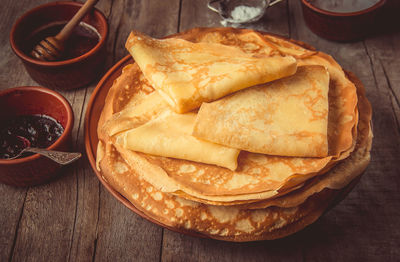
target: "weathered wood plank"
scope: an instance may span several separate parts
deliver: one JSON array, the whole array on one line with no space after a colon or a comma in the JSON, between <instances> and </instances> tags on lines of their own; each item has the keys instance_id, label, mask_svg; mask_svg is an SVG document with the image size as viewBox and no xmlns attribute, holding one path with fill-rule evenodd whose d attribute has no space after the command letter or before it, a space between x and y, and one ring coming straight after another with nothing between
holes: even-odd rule
<instances>
[{"instance_id":1,"label":"weathered wood plank","mask_svg":"<svg viewBox=\"0 0 400 262\"><path fill-rule=\"evenodd\" d=\"M12 254L15 242L14 241L17 233L16 231L19 226L21 216L25 199L27 193L27 189L23 188L19 188L19 189L5 185L0 185L0 192L1 196L0 203L0 211L1 209L0 222L1 226L0 231L0 258L6 259Z\"/></svg>"},{"instance_id":2,"label":"weathered wood plank","mask_svg":"<svg viewBox=\"0 0 400 262\"><path fill-rule=\"evenodd\" d=\"M69 249L69 242L72 231L72 225L74 217L74 204L76 201L76 194L72 194L65 181L72 177L67 175L57 181L41 186L30 188L26 199L12 258L15 261L56 261L63 260L67 257Z\"/></svg>"},{"instance_id":3,"label":"weathered wood plank","mask_svg":"<svg viewBox=\"0 0 400 262\"><path fill-rule=\"evenodd\" d=\"M163 1L121 1L113 0L111 12L109 19L110 30L113 32L112 41L109 39L107 48L109 53L108 57L114 57L113 64L129 53L125 48L125 43L131 30L136 30L147 34L153 37L162 37L176 32L179 7L179 0Z\"/></svg>"},{"instance_id":4,"label":"weathered wood plank","mask_svg":"<svg viewBox=\"0 0 400 262\"><path fill-rule=\"evenodd\" d=\"M233 243L207 239L202 239L188 236L166 230L164 230L164 243L162 253L162 261L248 261L298 261L302 260L302 252L299 245L299 236L303 236L302 232L284 239L272 241L266 241L243 243Z\"/></svg>"},{"instance_id":5,"label":"weathered wood plank","mask_svg":"<svg viewBox=\"0 0 400 262\"><path fill-rule=\"evenodd\" d=\"M373 164L369 169L371 181L370 186L371 194L368 194L368 201L374 205L369 210L373 216L373 220L376 224L372 228L371 236L374 235L374 240L375 244L373 247L375 257L383 256L385 259L394 261L399 257L400 251L394 239L400 239L400 221L397 219L400 215L400 196L399 194L400 184L398 159L400 159L400 102L400 73L398 69L400 65L400 32L396 32L371 38L365 41L366 49L370 57L376 81L376 89L371 92L370 99L375 109L374 122L375 139L372 154Z\"/></svg>"},{"instance_id":6,"label":"weathered wood plank","mask_svg":"<svg viewBox=\"0 0 400 262\"><path fill-rule=\"evenodd\" d=\"M70 171L71 180L68 181L68 186L74 189L75 197L75 202L70 204L74 207L74 212L69 214L73 218L73 222L70 226L72 230L69 241L68 261L86 261L92 258L95 248L95 244L97 236L97 229L99 204L100 184L89 165L85 155L75 166L74 170ZM86 106L89 98L88 95L89 91L93 89L93 84L89 86L75 91L76 96L73 101L74 109L76 120L75 126L76 130L75 132L76 138L74 141L74 147L76 151L84 152L84 109Z\"/></svg>"},{"instance_id":7,"label":"weathered wood plank","mask_svg":"<svg viewBox=\"0 0 400 262\"><path fill-rule=\"evenodd\" d=\"M26 85L34 85L35 83L28 75L25 71L22 64L14 54L11 49L8 37L12 26L18 17L24 13L27 8L31 8L36 5L35 1L2 1L2 14L0 17L0 29L4 36L0 40L0 54L2 58L0 61L0 89L4 89L17 86ZM28 189L26 188L17 188L5 185L0 185L0 194L2 197L0 201L0 260L5 260L12 256L16 241L17 232L21 221L24 204ZM42 1L44 4L46 1Z\"/></svg>"},{"instance_id":8,"label":"weathered wood plank","mask_svg":"<svg viewBox=\"0 0 400 262\"><path fill-rule=\"evenodd\" d=\"M93 257L93 261L158 261L161 241L161 228L143 219L128 209L102 188L100 194L100 204L98 230L98 238L95 244L95 253Z\"/></svg>"}]
</instances>

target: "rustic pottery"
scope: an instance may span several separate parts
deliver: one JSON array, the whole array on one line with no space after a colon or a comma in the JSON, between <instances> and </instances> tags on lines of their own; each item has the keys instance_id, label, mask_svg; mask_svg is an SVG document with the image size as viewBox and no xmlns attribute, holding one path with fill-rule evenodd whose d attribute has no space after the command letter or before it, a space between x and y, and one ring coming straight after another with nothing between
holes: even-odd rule
<instances>
[{"instance_id":1,"label":"rustic pottery","mask_svg":"<svg viewBox=\"0 0 400 262\"><path fill-rule=\"evenodd\" d=\"M95 9L84 17L82 21L90 25L96 29L101 36L97 45L88 52L78 57L67 60L54 62L42 61L32 58L23 50L26 49L27 39L32 32L50 24L69 21L82 5L81 3L73 2L52 2L37 7L27 12L20 17L13 26L10 35L10 40L11 46L16 55L20 58L31 78L40 84L49 88L72 89L84 86L88 84L100 75L104 64L105 55L106 41L108 34L108 26L106 18L99 10Z\"/></svg>"},{"instance_id":2,"label":"rustic pottery","mask_svg":"<svg viewBox=\"0 0 400 262\"><path fill-rule=\"evenodd\" d=\"M64 130L63 134L47 149L51 150L66 151L69 149L74 119L73 111L69 103L63 96L56 92L47 88L30 86L23 86L7 89L0 91L0 121L13 116L24 115L46 115L55 119L63 126ZM38 154L12 160L0 159L0 183L16 186L31 186L44 183L56 177L61 172L57 172L61 166L53 161L45 157Z\"/></svg>"}]
</instances>

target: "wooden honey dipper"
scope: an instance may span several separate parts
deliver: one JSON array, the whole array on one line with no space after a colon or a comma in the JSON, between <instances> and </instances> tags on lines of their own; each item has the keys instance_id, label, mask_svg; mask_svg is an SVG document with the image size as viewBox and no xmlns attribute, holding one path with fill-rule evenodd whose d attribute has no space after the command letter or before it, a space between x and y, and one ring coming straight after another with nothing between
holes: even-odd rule
<instances>
[{"instance_id":1,"label":"wooden honey dipper","mask_svg":"<svg viewBox=\"0 0 400 262\"><path fill-rule=\"evenodd\" d=\"M44 39L39 44L35 46L31 52L31 56L37 59L44 61L56 61L62 56L65 49L64 43L68 39L76 25L78 25L81 20L92 8L99 0L87 0L85 3L72 18L56 36L51 36Z\"/></svg>"}]
</instances>

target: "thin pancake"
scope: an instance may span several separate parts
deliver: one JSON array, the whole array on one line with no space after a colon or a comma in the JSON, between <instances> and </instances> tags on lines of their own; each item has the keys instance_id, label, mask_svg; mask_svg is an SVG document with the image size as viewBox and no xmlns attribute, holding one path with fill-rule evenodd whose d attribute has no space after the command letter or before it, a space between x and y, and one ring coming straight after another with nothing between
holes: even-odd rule
<instances>
[{"instance_id":1,"label":"thin pancake","mask_svg":"<svg viewBox=\"0 0 400 262\"><path fill-rule=\"evenodd\" d=\"M199 139L191 135L196 117L195 113L178 114L169 110L165 110L162 114L142 125L119 134L116 138L116 143L127 149L152 155L190 160L202 163L211 164L235 170L237 166L237 158L240 150L235 149Z\"/></svg>"},{"instance_id":2,"label":"thin pancake","mask_svg":"<svg viewBox=\"0 0 400 262\"><path fill-rule=\"evenodd\" d=\"M295 75L269 83L245 89L226 97L211 103L203 103L198 113L193 131L193 136L209 141L230 147L251 152L272 155L306 157L326 157L328 153L327 128L328 122L328 102L329 74L323 66L305 66L299 67Z\"/></svg>"},{"instance_id":3,"label":"thin pancake","mask_svg":"<svg viewBox=\"0 0 400 262\"><path fill-rule=\"evenodd\" d=\"M314 194L318 193L327 188L332 189L340 189L344 187L357 177L365 169L368 164L370 159L369 152L371 148L372 134L371 125L370 125L372 114L371 106L365 95L365 90L362 84L354 75L350 73L349 78L356 84L358 96L358 106L360 113L360 119L357 130L358 130L357 142L355 146L360 147L357 151L351 154L349 158L344 162L340 163L332 170L326 174L315 178L307 182L307 185L284 196L272 199L257 202L243 206L243 208L249 208L254 209L265 208L270 206L289 207L294 207L304 202L309 197ZM353 162L358 162L358 167L354 166ZM349 169L353 169L353 172L349 172Z\"/></svg>"},{"instance_id":4,"label":"thin pancake","mask_svg":"<svg viewBox=\"0 0 400 262\"><path fill-rule=\"evenodd\" d=\"M193 43L185 40L173 38L160 40L151 38L138 32L132 32L126 43L127 48L145 76L173 108L176 112L181 113L187 112L200 106L202 102L212 101L226 95L245 88L291 75L296 72L296 61L293 57L277 55L273 56L262 54L254 55L243 52L240 48L213 43Z\"/></svg>"},{"instance_id":5,"label":"thin pancake","mask_svg":"<svg viewBox=\"0 0 400 262\"><path fill-rule=\"evenodd\" d=\"M125 109L113 115L102 127L102 131L106 133L110 136L112 136L124 131L138 127L159 116L163 112L169 108L167 104L161 96L156 92L152 92L147 96L139 102L134 105L126 107Z\"/></svg>"},{"instance_id":6,"label":"thin pancake","mask_svg":"<svg viewBox=\"0 0 400 262\"><path fill-rule=\"evenodd\" d=\"M351 147L353 143L352 129L353 129L357 120L356 114L357 98L355 85L347 78L343 70L337 62L330 56L319 51L316 55L310 56L300 60L298 60L299 65L322 65L326 67L330 75L329 104L328 129L328 134L329 154L337 158L344 151ZM343 130L338 133L338 129Z\"/></svg>"}]
</instances>

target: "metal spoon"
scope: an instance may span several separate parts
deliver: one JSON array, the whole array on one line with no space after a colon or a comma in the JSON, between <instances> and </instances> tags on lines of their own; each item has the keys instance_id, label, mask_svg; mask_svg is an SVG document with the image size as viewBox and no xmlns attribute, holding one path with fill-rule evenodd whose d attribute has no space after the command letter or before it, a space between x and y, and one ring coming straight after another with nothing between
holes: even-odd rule
<instances>
[{"instance_id":1,"label":"metal spoon","mask_svg":"<svg viewBox=\"0 0 400 262\"><path fill-rule=\"evenodd\" d=\"M8 160L16 159L16 158L20 157L23 153L28 152L40 154L62 165L67 165L79 159L82 155L81 153L77 152L65 152L50 150L39 148L30 147L31 144L29 140L24 137L20 136L16 136L19 140L23 141L25 147L21 152L20 150L19 154L11 158L8 158Z\"/></svg>"},{"instance_id":2,"label":"metal spoon","mask_svg":"<svg viewBox=\"0 0 400 262\"><path fill-rule=\"evenodd\" d=\"M215 12L219 14L223 20L224 23L230 23L234 24L249 23L254 22L260 19L265 13L267 8L276 4L283 0L277 0L273 1L269 0L250 0L252 1L246 0L212 0L208 2L208 8ZM239 7L242 6L249 8L255 8L259 9L259 13L256 16L245 19L238 20L231 16L236 7Z\"/></svg>"}]
</instances>

